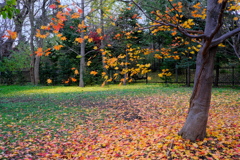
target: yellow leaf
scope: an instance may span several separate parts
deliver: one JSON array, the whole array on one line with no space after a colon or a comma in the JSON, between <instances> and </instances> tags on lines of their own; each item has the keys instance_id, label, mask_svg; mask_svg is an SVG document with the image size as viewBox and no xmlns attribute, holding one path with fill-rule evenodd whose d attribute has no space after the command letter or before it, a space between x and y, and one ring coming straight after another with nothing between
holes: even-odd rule
<instances>
[{"instance_id":1,"label":"yellow leaf","mask_svg":"<svg viewBox=\"0 0 240 160\"><path fill-rule=\"evenodd\" d=\"M101 34L102 30L101 28L98 28L96 32L99 34Z\"/></svg>"},{"instance_id":2,"label":"yellow leaf","mask_svg":"<svg viewBox=\"0 0 240 160\"><path fill-rule=\"evenodd\" d=\"M89 38L88 41L89 43L93 42L93 38Z\"/></svg>"},{"instance_id":3,"label":"yellow leaf","mask_svg":"<svg viewBox=\"0 0 240 160\"><path fill-rule=\"evenodd\" d=\"M238 17L234 17L233 20L236 21L238 20Z\"/></svg>"},{"instance_id":4,"label":"yellow leaf","mask_svg":"<svg viewBox=\"0 0 240 160\"><path fill-rule=\"evenodd\" d=\"M74 73L75 75L79 74L78 70L75 70Z\"/></svg>"},{"instance_id":5,"label":"yellow leaf","mask_svg":"<svg viewBox=\"0 0 240 160\"><path fill-rule=\"evenodd\" d=\"M72 17L70 18L75 19L80 17L80 14L79 13L75 13L70 16Z\"/></svg>"},{"instance_id":6,"label":"yellow leaf","mask_svg":"<svg viewBox=\"0 0 240 160\"><path fill-rule=\"evenodd\" d=\"M88 61L87 64L87 66L90 66L92 62L90 61Z\"/></svg>"},{"instance_id":7,"label":"yellow leaf","mask_svg":"<svg viewBox=\"0 0 240 160\"><path fill-rule=\"evenodd\" d=\"M47 79L47 81L45 81L49 84L53 82L52 81L51 79Z\"/></svg>"}]
</instances>

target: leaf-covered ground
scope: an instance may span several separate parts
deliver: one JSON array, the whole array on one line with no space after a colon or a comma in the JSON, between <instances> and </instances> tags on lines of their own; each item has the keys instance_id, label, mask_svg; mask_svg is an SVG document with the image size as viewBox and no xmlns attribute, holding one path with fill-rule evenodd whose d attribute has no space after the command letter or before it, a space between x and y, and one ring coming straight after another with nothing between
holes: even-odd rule
<instances>
[{"instance_id":1,"label":"leaf-covered ground","mask_svg":"<svg viewBox=\"0 0 240 160\"><path fill-rule=\"evenodd\" d=\"M142 85L120 89L106 89L92 88L92 91L85 89L60 88L52 87L49 91L47 87L36 90L29 89L25 90L18 89L14 92L8 91L1 96L0 133L0 159L54 159L58 160L65 159L124 159L202 159L230 159L228 160L240 159L240 94L239 90L226 89L214 89L213 94L209 119L207 130L208 135L204 140L193 143L182 139L177 134L184 122L187 114L188 105L188 101L191 91L189 88L173 88L163 87L156 85ZM6 91L6 87L2 89Z\"/></svg>"}]
</instances>

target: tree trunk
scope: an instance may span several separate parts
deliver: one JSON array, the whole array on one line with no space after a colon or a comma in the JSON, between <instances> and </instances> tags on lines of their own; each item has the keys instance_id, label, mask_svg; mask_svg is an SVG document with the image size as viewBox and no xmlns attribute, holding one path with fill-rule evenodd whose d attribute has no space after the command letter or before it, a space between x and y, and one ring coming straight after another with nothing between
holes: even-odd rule
<instances>
[{"instance_id":1,"label":"tree trunk","mask_svg":"<svg viewBox=\"0 0 240 160\"><path fill-rule=\"evenodd\" d=\"M219 37L219 30L221 26L221 19L220 14L223 10L224 6L217 1L219 0L208 0L207 9L207 16L204 34L209 36L203 40L202 46L197 56L196 69L195 75L194 84L192 95L190 101L190 105L187 118L185 123L183 127L179 133L184 139L188 139L192 141L196 141L197 139L202 140L206 137L206 129L208 118L208 114L210 106L211 96L212 85L214 76L213 77L214 65L214 60L217 50L217 46L213 47L211 45L213 40Z\"/></svg>"},{"instance_id":2,"label":"tree trunk","mask_svg":"<svg viewBox=\"0 0 240 160\"><path fill-rule=\"evenodd\" d=\"M216 59L216 64L215 68L216 70L215 74L214 87L218 87L219 79L220 63L219 65L220 61L218 56Z\"/></svg>"},{"instance_id":3,"label":"tree trunk","mask_svg":"<svg viewBox=\"0 0 240 160\"><path fill-rule=\"evenodd\" d=\"M35 60L34 45L34 37L33 39L34 35L34 28L35 30L34 25L34 2L30 2L28 5L29 11L30 27L30 32L31 30L30 37L30 44L31 56L30 71L30 76L31 82L34 86L35 82L34 68Z\"/></svg>"},{"instance_id":4,"label":"tree trunk","mask_svg":"<svg viewBox=\"0 0 240 160\"><path fill-rule=\"evenodd\" d=\"M85 42L82 42L81 45L81 54L80 63L80 67L79 76L80 74L79 81L79 87L84 87L84 79L83 79L85 67ZM83 32L82 34L84 34Z\"/></svg>"},{"instance_id":5,"label":"tree trunk","mask_svg":"<svg viewBox=\"0 0 240 160\"><path fill-rule=\"evenodd\" d=\"M190 101L190 107L188 112L188 116L185 123L183 127L179 133L184 139L188 139L192 141L194 141L198 139L202 140L205 138L206 134L206 127L208 119L208 114L210 106L211 94L213 79L214 62L214 58L216 53L217 47L214 47L209 50L207 54L204 54L200 51L198 54L197 59L197 63L195 77L193 92Z\"/></svg>"},{"instance_id":6,"label":"tree trunk","mask_svg":"<svg viewBox=\"0 0 240 160\"><path fill-rule=\"evenodd\" d=\"M37 85L39 84L40 80L40 72L39 74L40 63L41 57L39 55L35 55L34 70L34 84ZM37 27L38 26L47 25L46 8L45 9L46 5L46 4L48 0L43 0L43 2L41 8L42 14L39 18L39 22L36 22ZM37 40L37 44L38 48L44 48L44 40L42 38L38 38ZM44 31L42 30L39 32L42 34L44 34Z\"/></svg>"},{"instance_id":7,"label":"tree trunk","mask_svg":"<svg viewBox=\"0 0 240 160\"><path fill-rule=\"evenodd\" d=\"M39 85L38 84L40 80L39 78L39 74L40 60L40 56L36 55L35 57L34 70L34 79L35 85Z\"/></svg>"},{"instance_id":8,"label":"tree trunk","mask_svg":"<svg viewBox=\"0 0 240 160\"><path fill-rule=\"evenodd\" d=\"M84 79L83 79L85 67L85 42L84 40L81 44L81 51L80 49L81 55L80 62L79 77L79 87L84 87ZM84 0L81 0L81 8L82 10L81 19L84 23ZM83 31L81 33L81 38L84 39L84 35L85 35Z\"/></svg>"},{"instance_id":9,"label":"tree trunk","mask_svg":"<svg viewBox=\"0 0 240 160\"><path fill-rule=\"evenodd\" d=\"M101 34L102 39L101 40L101 44L100 48L103 49L104 49L105 46L104 41L104 33L105 35L104 30L104 18L103 20L104 15L103 8L103 4L102 0L100 0L100 18L101 16L100 21L101 31L102 29ZM105 56L106 55L102 54L102 61L103 71L107 73L107 70L105 68L105 64L106 66L105 61Z\"/></svg>"}]
</instances>

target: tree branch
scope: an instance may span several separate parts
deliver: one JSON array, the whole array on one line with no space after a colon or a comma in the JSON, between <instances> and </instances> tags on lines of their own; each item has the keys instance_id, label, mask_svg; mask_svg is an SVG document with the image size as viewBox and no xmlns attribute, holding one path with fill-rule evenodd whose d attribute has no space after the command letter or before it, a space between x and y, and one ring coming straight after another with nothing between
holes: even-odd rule
<instances>
[{"instance_id":1,"label":"tree branch","mask_svg":"<svg viewBox=\"0 0 240 160\"><path fill-rule=\"evenodd\" d=\"M220 37L216 39L213 40L211 44L211 48L212 47L216 46L224 41L234 35L240 32L240 27L238 28L237 28L233 30L226 33Z\"/></svg>"},{"instance_id":2,"label":"tree branch","mask_svg":"<svg viewBox=\"0 0 240 160\"><path fill-rule=\"evenodd\" d=\"M4 3L0 3L0 8L1 10L4 6L5 8L6 2L2 2Z\"/></svg>"}]
</instances>

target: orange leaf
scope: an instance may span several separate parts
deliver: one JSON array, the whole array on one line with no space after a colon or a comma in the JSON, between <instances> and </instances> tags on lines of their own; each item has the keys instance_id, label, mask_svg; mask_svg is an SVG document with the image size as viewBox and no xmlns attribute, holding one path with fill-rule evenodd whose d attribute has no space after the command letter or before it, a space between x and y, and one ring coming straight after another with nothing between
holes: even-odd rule
<instances>
[{"instance_id":1,"label":"orange leaf","mask_svg":"<svg viewBox=\"0 0 240 160\"><path fill-rule=\"evenodd\" d=\"M67 39L66 37L61 37L60 40L64 40L63 41Z\"/></svg>"},{"instance_id":2,"label":"orange leaf","mask_svg":"<svg viewBox=\"0 0 240 160\"><path fill-rule=\"evenodd\" d=\"M82 9L78 9L78 11L80 14L83 13Z\"/></svg>"},{"instance_id":3,"label":"orange leaf","mask_svg":"<svg viewBox=\"0 0 240 160\"><path fill-rule=\"evenodd\" d=\"M94 71L92 71L89 73L95 76L98 72Z\"/></svg>"},{"instance_id":4,"label":"orange leaf","mask_svg":"<svg viewBox=\"0 0 240 160\"><path fill-rule=\"evenodd\" d=\"M74 40L80 43L83 43L84 39L82 38L77 38Z\"/></svg>"},{"instance_id":5,"label":"orange leaf","mask_svg":"<svg viewBox=\"0 0 240 160\"><path fill-rule=\"evenodd\" d=\"M17 32L14 32L10 30L7 30L7 31L9 35L10 36L5 36L12 39L16 39L17 37Z\"/></svg>"},{"instance_id":6,"label":"orange leaf","mask_svg":"<svg viewBox=\"0 0 240 160\"><path fill-rule=\"evenodd\" d=\"M80 17L80 14L78 13L73 13L71 16L72 19L75 19Z\"/></svg>"},{"instance_id":7,"label":"orange leaf","mask_svg":"<svg viewBox=\"0 0 240 160\"><path fill-rule=\"evenodd\" d=\"M38 48L37 51L34 52L38 55L36 56L42 56L43 54L43 49L42 48Z\"/></svg>"},{"instance_id":8,"label":"orange leaf","mask_svg":"<svg viewBox=\"0 0 240 160\"><path fill-rule=\"evenodd\" d=\"M61 33L56 35L57 37L61 37L63 35Z\"/></svg>"},{"instance_id":9,"label":"orange leaf","mask_svg":"<svg viewBox=\"0 0 240 160\"><path fill-rule=\"evenodd\" d=\"M132 17L133 19L137 17L137 14L134 14Z\"/></svg>"},{"instance_id":10,"label":"orange leaf","mask_svg":"<svg viewBox=\"0 0 240 160\"><path fill-rule=\"evenodd\" d=\"M63 47L65 46L62 45L57 45L53 47L55 50L59 50Z\"/></svg>"}]
</instances>

